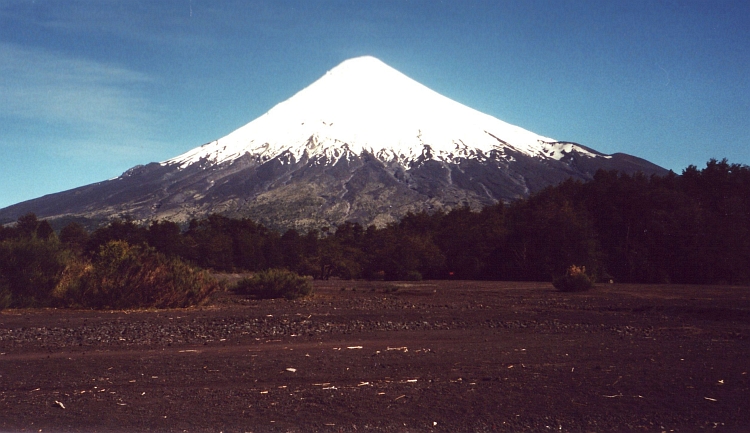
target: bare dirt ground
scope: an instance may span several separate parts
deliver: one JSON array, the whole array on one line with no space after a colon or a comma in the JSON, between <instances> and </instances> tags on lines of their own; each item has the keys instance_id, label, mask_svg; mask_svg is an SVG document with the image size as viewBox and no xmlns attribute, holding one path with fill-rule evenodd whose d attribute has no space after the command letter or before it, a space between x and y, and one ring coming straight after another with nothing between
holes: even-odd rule
<instances>
[{"instance_id":1,"label":"bare dirt ground","mask_svg":"<svg viewBox=\"0 0 750 433\"><path fill-rule=\"evenodd\" d=\"M333 281L316 283L315 297L299 301L249 301L222 293L208 306L186 310L118 312L8 310L0 313L0 431L5 432L204 432L342 432L365 431L412 432L589 432L634 431L645 432L750 432L750 287L600 285L589 293L563 294L544 283L452 282L389 283Z\"/></svg>"}]
</instances>

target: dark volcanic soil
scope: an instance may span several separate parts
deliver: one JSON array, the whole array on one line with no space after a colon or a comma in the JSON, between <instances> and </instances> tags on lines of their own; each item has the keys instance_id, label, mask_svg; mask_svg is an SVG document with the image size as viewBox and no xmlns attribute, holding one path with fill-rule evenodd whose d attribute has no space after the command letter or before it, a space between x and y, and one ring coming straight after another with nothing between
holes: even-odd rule
<instances>
[{"instance_id":1,"label":"dark volcanic soil","mask_svg":"<svg viewBox=\"0 0 750 433\"><path fill-rule=\"evenodd\" d=\"M316 283L316 296L305 301L248 301L227 295L217 297L211 306L194 309L144 312L32 311L0 312L0 431L69 432L117 431L260 432L443 431L638 432L750 431L750 288L726 287L602 285L585 294L556 293L549 284L478 282L373 283L337 281Z\"/></svg>"}]
</instances>

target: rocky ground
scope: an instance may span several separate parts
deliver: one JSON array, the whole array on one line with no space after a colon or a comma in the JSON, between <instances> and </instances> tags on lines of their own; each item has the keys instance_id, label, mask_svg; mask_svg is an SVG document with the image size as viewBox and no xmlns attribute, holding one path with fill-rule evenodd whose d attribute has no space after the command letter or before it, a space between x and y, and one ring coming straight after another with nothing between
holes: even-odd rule
<instances>
[{"instance_id":1,"label":"rocky ground","mask_svg":"<svg viewBox=\"0 0 750 433\"><path fill-rule=\"evenodd\" d=\"M750 288L726 287L602 285L587 293L563 294L544 283L452 282L389 283L333 281L316 283L316 296L302 301L250 301L222 293L204 307L183 310L102 312L49 310L35 311L8 310L0 313L0 432L73 432L309 432L385 431L390 432L581 432L636 431L643 432L750 431Z\"/></svg>"}]
</instances>

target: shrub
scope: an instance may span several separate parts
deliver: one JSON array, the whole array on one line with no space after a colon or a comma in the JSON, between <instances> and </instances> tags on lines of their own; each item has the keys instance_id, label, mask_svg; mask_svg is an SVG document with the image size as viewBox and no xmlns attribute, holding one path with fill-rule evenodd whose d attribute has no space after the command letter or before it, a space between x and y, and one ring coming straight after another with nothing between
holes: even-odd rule
<instances>
[{"instance_id":1,"label":"shrub","mask_svg":"<svg viewBox=\"0 0 750 433\"><path fill-rule=\"evenodd\" d=\"M384 293L394 293L398 291L399 289L399 287L398 286L389 284L384 289Z\"/></svg>"},{"instance_id":2,"label":"shrub","mask_svg":"<svg viewBox=\"0 0 750 433\"><path fill-rule=\"evenodd\" d=\"M240 280L233 289L235 293L249 296L259 299L267 299L278 298L295 299L307 296L312 293L312 286L309 280L298 275L297 273L283 269L268 269L270 270L261 271L253 275L253 277Z\"/></svg>"},{"instance_id":3,"label":"shrub","mask_svg":"<svg viewBox=\"0 0 750 433\"><path fill-rule=\"evenodd\" d=\"M175 258L168 258L152 249L144 246L133 246L124 241L109 241L101 247L91 263L76 262L69 266L54 294L62 304L98 309L153 308L174 308L192 306L202 302L219 287L217 281L209 276L207 272L198 270Z\"/></svg>"},{"instance_id":4,"label":"shrub","mask_svg":"<svg viewBox=\"0 0 750 433\"><path fill-rule=\"evenodd\" d=\"M6 307L44 307L52 305L53 300L52 293L60 280L70 258L70 253L63 248L54 236L45 240L34 236L9 240L0 243L0 303Z\"/></svg>"},{"instance_id":5,"label":"shrub","mask_svg":"<svg viewBox=\"0 0 750 433\"><path fill-rule=\"evenodd\" d=\"M586 274L585 266L578 267L578 266L573 265L569 267L564 276L553 279L553 286L560 291L565 292L577 292L590 290L593 286L594 278Z\"/></svg>"},{"instance_id":6,"label":"shrub","mask_svg":"<svg viewBox=\"0 0 750 433\"><path fill-rule=\"evenodd\" d=\"M82 307L87 304L83 299L83 277L93 270L90 262L76 257L68 262L67 266L63 272L59 281L52 293L53 302L54 306L61 307Z\"/></svg>"},{"instance_id":7,"label":"shrub","mask_svg":"<svg viewBox=\"0 0 750 433\"><path fill-rule=\"evenodd\" d=\"M421 273L419 271L413 270L407 272L405 278L406 281L422 281L423 278Z\"/></svg>"},{"instance_id":8,"label":"shrub","mask_svg":"<svg viewBox=\"0 0 750 433\"><path fill-rule=\"evenodd\" d=\"M10 289L8 289L0 280L0 311L11 306L12 297Z\"/></svg>"}]
</instances>

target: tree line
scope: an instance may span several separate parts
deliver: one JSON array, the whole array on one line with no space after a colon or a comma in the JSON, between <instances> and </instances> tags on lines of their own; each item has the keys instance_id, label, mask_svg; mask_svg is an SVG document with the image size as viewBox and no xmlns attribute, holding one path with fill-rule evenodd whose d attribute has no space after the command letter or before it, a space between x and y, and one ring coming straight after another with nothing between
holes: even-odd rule
<instances>
[{"instance_id":1,"label":"tree line","mask_svg":"<svg viewBox=\"0 0 750 433\"><path fill-rule=\"evenodd\" d=\"M234 219L216 215L190 221L186 228L169 221L155 221L144 227L124 218L90 233L77 223L69 223L57 235L45 221L37 221L33 215L22 216L14 227L0 228L0 242L24 236L54 240L77 257L91 257L113 240L148 247L167 257L173 257L202 268L225 272L257 271L282 268L321 279L334 277L397 280L443 279L548 280L563 274L572 265L583 266L600 281L643 283L750 284L750 167L711 159L702 170L690 165L680 176L670 172L667 176L629 175L614 171L600 171L588 182L569 180L509 204L500 203L475 211L462 207L447 212L409 213L399 221L380 228L348 222L332 229L326 227L302 233L292 229L279 233L249 219Z\"/></svg>"}]
</instances>

